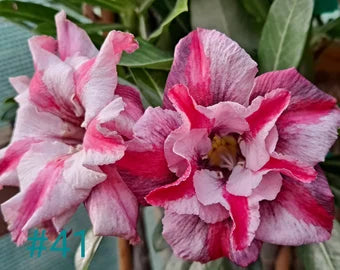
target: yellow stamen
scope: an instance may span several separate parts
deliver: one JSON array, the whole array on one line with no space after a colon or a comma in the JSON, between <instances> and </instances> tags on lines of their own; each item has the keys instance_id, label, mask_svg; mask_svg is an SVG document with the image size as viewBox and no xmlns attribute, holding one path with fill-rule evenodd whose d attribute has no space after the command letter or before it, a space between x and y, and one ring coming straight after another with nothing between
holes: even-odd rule
<instances>
[{"instance_id":1,"label":"yellow stamen","mask_svg":"<svg viewBox=\"0 0 340 270\"><path fill-rule=\"evenodd\" d=\"M238 145L237 141L234 136L229 135L222 137L215 135L212 141L212 149L210 150L208 154L209 164L211 166L227 167L233 167L234 163L236 162L238 151ZM222 166L225 165L227 166Z\"/></svg>"}]
</instances>

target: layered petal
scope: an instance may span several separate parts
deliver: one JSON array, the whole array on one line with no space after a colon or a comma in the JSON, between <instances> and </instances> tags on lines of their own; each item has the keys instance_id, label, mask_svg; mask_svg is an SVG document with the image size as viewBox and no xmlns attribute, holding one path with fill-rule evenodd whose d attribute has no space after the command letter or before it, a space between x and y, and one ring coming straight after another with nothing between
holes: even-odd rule
<instances>
[{"instance_id":1,"label":"layered petal","mask_svg":"<svg viewBox=\"0 0 340 270\"><path fill-rule=\"evenodd\" d=\"M23 139L12 143L6 148L1 150L0 155L0 184L3 185L14 186L18 186L19 184L16 170L19 163L26 152L30 149L33 144L40 142L41 141L33 138L29 138L27 139Z\"/></svg>"},{"instance_id":2,"label":"layered petal","mask_svg":"<svg viewBox=\"0 0 340 270\"><path fill-rule=\"evenodd\" d=\"M90 169L85 167L81 163L81 152L70 155L68 150L71 148L59 143L55 142L53 143L47 142L34 145L34 151L39 158L35 160L33 155L30 156L30 161L33 168L37 168L41 167L41 157L44 156L46 161L43 168L35 173L28 171L21 177L23 182L25 182L25 186L21 192L0 206L5 219L8 224L8 228L12 235L12 239L19 245L23 244L26 240L28 230L61 215L77 206L87 198L92 188L99 183L105 180L106 176L99 169L94 167ZM64 149L64 155L55 156L54 152L60 154L60 149Z\"/></svg>"},{"instance_id":3,"label":"layered petal","mask_svg":"<svg viewBox=\"0 0 340 270\"><path fill-rule=\"evenodd\" d=\"M60 58L64 60L69 57L78 56L85 56L89 58L95 57L97 55L98 51L88 36L85 30L81 29L77 25L66 19L66 14L64 11L60 11L55 17L56 24L57 30L58 46L58 50Z\"/></svg>"},{"instance_id":4,"label":"layered petal","mask_svg":"<svg viewBox=\"0 0 340 270\"><path fill-rule=\"evenodd\" d=\"M249 107L249 115L246 119L249 125L249 130L242 135L243 140L240 143L241 150L246 159L246 167L253 170L258 170L269 160L270 156L266 143L266 139L274 127L277 120L287 107L290 101L290 95L288 91L283 89L277 89L267 94L263 97L256 98Z\"/></svg>"},{"instance_id":5,"label":"layered petal","mask_svg":"<svg viewBox=\"0 0 340 270\"><path fill-rule=\"evenodd\" d=\"M111 31L106 38L97 56L81 65L75 75L75 80L77 84L76 95L85 109L85 119L82 126L86 127L90 122L100 111L102 109L114 99L114 92L117 86L117 75L116 66L118 63L123 52L131 53L138 48L138 44L134 39L133 35L117 31ZM98 95L98 86L100 89L100 95Z\"/></svg>"},{"instance_id":6,"label":"layered petal","mask_svg":"<svg viewBox=\"0 0 340 270\"><path fill-rule=\"evenodd\" d=\"M110 129L102 125L113 120L124 110L124 104L121 98L116 98L103 109L96 118L93 119L87 127L83 142L83 147L85 152L84 163L90 165L100 165L111 164L115 162L120 159L124 154L126 147L123 139L119 133L114 129Z\"/></svg>"},{"instance_id":7,"label":"layered petal","mask_svg":"<svg viewBox=\"0 0 340 270\"><path fill-rule=\"evenodd\" d=\"M242 266L246 266L257 259L260 249L261 244L257 241L254 241L249 247L238 251L234 249L230 239L231 227L230 220L213 224L207 224L198 217L193 215L180 215L167 211L166 210L163 220L163 236L173 249L175 255L187 260L199 261L203 263L225 256L234 262Z\"/></svg>"},{"instance_id":8,"label":"layered petal","mask_svg":"<svg viewBox=\"0 0 340 270\"><path fill-rule=\"evenodd\" d=\"M340 114L338 109L336 109L336 100L331 96L318 89L318 88L298 73L295 68L285 70L270 72L264 74L256 78L255 85L250 99L253 99L260 95L264 96L267 93L278 88L283 88L288 90L291 94L291 99L290 104L280 118L277 123L280 139L277 146L277 151L283 154L289 155L314 167L318 162L323 161L329 149L337 138L337 129L340 124Z\"/></svg>"},{"instance_id":9,"label":"layered petal","mask_svg":"<svg viewBox=\"0 0 340 270\"><path fill-rule=\"evenodd\" d=\"M215 104L222 101L233 101L247 105L249 96L257 70L256 64L244 50L239 47L239 45L220 32L198 28L182 39L179 42L175 49L174 63L173 64L167 80L164 98L164 106L168 108L172 107L167 95L167 92L176 84L182 84L188 87L193 98L200 105L206 106Z\"/></svg>"},{"instance_id":10,"label":"layered petal","mask_svg":"<svg viewBox=\"0 0 340 270\"><path fill-rule=\"evenodd\" d=\"M187 87L183 85L176 85L168 91L168 97L171 102L176 109L181 115L185 125L187 125L189 129L202 128L211 128L213 123L208 117L198 110L197 105L195 101L191 96Z\"/></svg>"},{"instance_id":11,"label":"layered petal","mask_svg":"<svg viewBox=\"0 0 340 270\"><path fill-rule=\"evenodd\" d=\"M233 222L232 223L232 227L230 235L233 246L236 250L241 250L250 245L253 240L260 221L259 212L259 206L258 201L250 200L244 196L235 196L227 191L223 180L223 176L219 176L218 172L206 170L199 170L194 177L194 181L196 193L199 201L206 205L209 205L218 203L224 206L228 210Z\"/></svg>"},{"instance_id":12,"label":"layered petal","mask_svg":"<svg viewBox=\"0 0 340 270\"><path fill-rule=\"evenodd\" d=\"M318 178L313 182L308 184L299 182L290 178L285 177L283 181L281 190L274 201L265 201L261 203L260 214L261 212L261 222L256 234L256 238L263 241L275 244L286 245L300 245L317 242L321 242L326 240L330 237L333 224L334 214L334 205L333 196L330 190L326 179L322 171L318 168Z\"/></svg>"},{"instance_id":13,"label":"layered petal","mask_svg":"<svg viewBox=\"0 0 340 270\"><path fill-rule=\"evenodd\" d=\"M134 127L134 139L127 143L128 147L123 158L117 162L119 172L123 179L138 198L139 202L145 203L144 198L149 192L157 187L175 180L173 173L169 170L164 151L164 142L169 134L179 126L180 122L179 115L175 112L168 110L164 110L160 108L148 108L145 112L143 116L139 119Z\"/></svg>"},{"instance_id":14,"label":"layered petal","mask_svg":"<svg viewBox=\"0 0 340 270\"><path fill-rule=\"evenodd\" d=\"M123 181L116 169L112 166L101 166L101 170L107 175L107 179L93 188L85 204L87 209L93 226L93 230L96 235L105 235L122 237L129 240L132 243L136 243L139 239L136 229L138 213L138 204L135 197Z\"/></svg>"},{"instance_id":15,"label":"layered petal","mask_svg":"<svg viewBox=\"0 0 340 270\"><path fill-rule=\"evenodd\" d=\"M214 120L213 132L217 132L220 136L224 136L233 133L241 134L249 130L249 126L246 120L247 111L245 107L235 102L225 101L227 102L221 102L214 105L208 107L205 111L206 114L209 118Z\"/></svg>"},{"instance_id":16,"label":"layered petal","mask_svg":"<svg viewBox=\"0 0 340 270\"><path fill-rule=\"evenodd\" d=\"M288 156L280 155L276 153L273 153L269 160L261 169L261 171L276 171L302 182L309 183L313 181L317 176L316 170L312 167L305 164L300 161L295 160Z\"/></svg>"}]
</instances>

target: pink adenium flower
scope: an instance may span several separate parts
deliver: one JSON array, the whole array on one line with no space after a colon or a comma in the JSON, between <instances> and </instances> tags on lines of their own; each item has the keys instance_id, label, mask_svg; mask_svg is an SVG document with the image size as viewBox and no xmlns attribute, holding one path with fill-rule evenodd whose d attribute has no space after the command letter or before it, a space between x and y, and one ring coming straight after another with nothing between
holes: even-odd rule
<instances>
[{"instance_id":1,"label":"pink adenium flower","mask_svg":"<svg viewBox=\"0 0 340 270\"><path fill-rule=\"evenodd\" d=\"M74 213L80 204L84 202L93 225L94 233L101 235L113 235L123 237L133 242L138 241L136 226L138 211L138 205L135 197L122 180L116 168L113 164L123 156L126 148L125 141L132 137L132 127L137 119L143 114L143 109L138 91L131 87L118 84L116 67L123 51L130 53L139 47L131 34L111 30L99 52L84 31L68 20L64 12L56 14L57 35L58 40L45 36L37 36L30 39L29 44L35 68L33 79L23 76L9 79L19 94L16 99L20 106L18 112L13 137L9 146L1 152L0 169L0 185L20 186L20 193L0 206L14 241L20 246L26 241L28 229L35 227L45 227L52 238L59 232Z\"/></svg>"},{"instance_id":2,"label":"pink adenium flower","mask_svg":"<svg viewBox=\"0 0 340 270\"><path fill-rule=\"evenodd\" d=\"M271 72L255 77L257 70L256 63L237 44L221 33L211 30L197 29L181 40L176 47L174 62L167 81L164 100L164 108L148 108L145 113L137 122L134 128L134 139L130 141L125 155L118 163L122 176L140 200L145 203L166 208L163 220L163 236L173 249L175 254L185 259L205 262L224 256L243 267L257 259L262 242L284 245L299 245L327 240L330 236L333 222L333 197L323 173L316 165L322 161L337 137L337 129L340 124L340 114L334 98L321 91L293 69Z\"/></svg>"}]
</instances>

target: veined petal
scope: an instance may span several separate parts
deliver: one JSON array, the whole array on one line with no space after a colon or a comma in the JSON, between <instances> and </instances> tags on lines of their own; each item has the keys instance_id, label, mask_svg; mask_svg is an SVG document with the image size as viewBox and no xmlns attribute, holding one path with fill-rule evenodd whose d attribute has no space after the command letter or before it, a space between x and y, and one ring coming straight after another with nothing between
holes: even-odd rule
<instances>
[{"instance_id":1,"label":"veined petal","mask_svg":"<svg viewBox=\"0 0 340 270\"><path fill-rule=\"evenodd\" d=\"M137 122L134 127L134 139L127 143L128 147L122 159L117 162L118 169L120 174L129 187L137 197L140 203L145 203L144 198L149 192L157 187L175 180L173 173L169 170L164 151L164 143L168 135L179 126L180 122L179 116L176 112L159 108L153 108L149 107L141 118Z\"/></svg>"},{"instance_id":2,"label":"veined petal","mask_svg":"<svg viewBox=\"0 0 340 270\"><path fill-rule=\"evenodd\" d=\"M105 180L106 176L97 168L93 167L90 169L84 167L81 163L82 161L81 152L71 155L66 154L46 163L44 168L35 175L31 173L26 174L28 178L35 177L24 181L29 184L24 190L1 206L2 212L12 235L12 239L19 245L23 244L26 240L28 230L54 218L77 206L87 198L92 188L97 184ZM47 148L51 143L39 144L40 150L40 154L50 156L51 154Z\"/></svg>"},{"instance_id":3,"label":"veined petal","mask_svg":"<svg viewBox=\"0 0 340 270\"><path fill-rule=\"evenodd\" d=\"M22 158L26 152L30 149L33 144L40 142L40 140L32 138L28 138L24 139L11 143L7 148L1 150L0 165L0 185L18 186L19 184L16 170L19 163Z\"/></svg>"},{"instance_id":4,"label":"veined petal","mask_svg":"<svg viewBox=\"0 0 340 270\"><path fill-rule=\"evenodd\" d=\"M229 220L212 224L207 224L198 217L194 215L179 215L170 211L165 211L165 215L163 219L163 238L169 243L173 250L175 255L187 260L199 261L203 263L222 257L227 257L234 262L242 266L246 266L257 259L261 245L258 241L254 241L249 247L238 251L233 248L230 237L231 231L231 224Z\"/></svg>"},{"instance_id":5,"label":"veined petal","mask_svg":"<svg viewBox=\"0 0 340 270\"><path fill-rule=\"evenodd\" d=\"M259 205L258 201L251 201L246 197L233 195L227 192L226 187L222 179L219 178L216 171L202 170L195 173L194 180L195 189L198 200L205 205L219 204L223 206L228 210L233 223L230 235L232 246L235 250L242 250L249 246L253 240L260 221L259 210Z\"/></svg>"},{"instance_id":6,"label":"veined petal","mask_svg":"<svg viewBox=\"0 0 340 270\"><path fill-rule=\"evenodd\" d=\"M168 97L176 109L181 115L183 119L184 124L188 125L189 129L202 128L211 128L213 124L211 120L205 115L197 109L197 105L195 101L191 96L187 87L183 85L176 85L168 91Z\"/></svg>"},{"instance_id":7,"label":"veined petal","mask_svg":"<svg viewBox=\"0 0 340 270\"><path fill-rule=\"evenodd\" d=\"M76 92L79 99L85 109L85 119L82 126L86 127L95 116L109 103L113 100L115 90L117 86L117 74L116 67L123 51L131 53L138 48L138 43L134 39L133 35L117 31L111 31L106 38L97 56L82 65L77 72L75 76L77 84L77 88ZM98 95L98 86L100 86L101 95Z\"/></svg>"},{"instance_id":8,"label":"veined petal","mask_svg":"<svg viewBox=\"0 0 340 270\"><path fill-rule=\"evenodd\" d=\"M236 133L241 134L249 130L249 125L245 118L247 113L245 107L235 102L224 101L226 102L220 102L214 105L210 106L205 111L207 115L210 119L214 119L214 129L220 136L224 136L232 133Z\"/></svg>"},{"instance_id":9,"label":"veined petal","mask_svg":"<svg viewBox=\"0 0 340 270\"><path fill-rule=\"evenodd\" d=\"M246 159L246 167L255 171L261 168L270 158L270 154L266 146L266 139L279 117L287 107L290 101L290 95L288 91L283 89L277 89L265 95L265 97L257 97L248 108L249 112L249 115L246 119L249 125L250 130L242 135L243 139L240 143L241 150Z\"/></svg>"},{"instance_id":10,"label":"veined petal","mask_svg":"<svg viewBox=\"0 0 340 270\"><path fill-rule=\"evenodd\" d=\"M309 183L315 180L317 176L316 170L312 167L305 164L300 161L295 160L288 156L280 155L276 153L272 153L270 159L261 169L261 171L276 171L302 182Z\"/></svg>"},{"instance_id":11,"label":"veined petal","mask_svg":"<svg viewBox=\"0 0 340 270\"><path fill-rule=\"evenodd\" d=\"M123 138L121 136L115 129L111 130L110 127L102 125L116 118L124 109L124 104L121 98L116 98L103 109L96 118L93 119L87 127L83 142L83 146L85 153L84 164L91 165L100 165L111 164L122 158L123 155L126 148Z\"/></svg>"},{"instance_id":12,"label":"veined petal","mask_svg":"<svg viewBox=\"0 0 340 270\"><path fill-rule=\"evenodd\" d=\"M16 101L19 103L19 107L17 111L15 126L12 138L13 141L29 138L41 139L45 140L47 139L63 141L73 145L81 142L84 133L83 129L58 117L58 116L48 112L37 110L36 106L30 101L28 92L24 92L16 97Z\"/></svg>"},{"instance_id":13,"label":"veined petal","mask_svg":"<svg viewBox=\"0 0 340 270\"><path fill-rule=\"evenodd\" d=\"M244 50L236 43L223 34L214 30L198 29L181 39L176 47L174 61L166 85L164 100L164 106L167 108L173 108L167 95L169 90L176 84L182 84L188 87L191 95L197 104L206 106L215 104L221 101L234 101L248 106L248 99L257 71L256 64Z\"/></svg>"},{"instance_id":14,"label":"veined petal","mask_svg":"<svg viewBox=\"0 0 340 270\"><path fill-rule=\"evenodd\" d=\"M93 226L94 233L97 235L104 235L122 237L128 240L132 243L137 243L139 239L136 228L138 213L138 204L135 197L123 181L115 168L111 166L101 166L101 170L107 175L107 179L94 187L85 203L87 209Z\"/></svg>"},{"instance_id":15,"label":"veined petal","mask_svg":"<svg viewBox=\"0 0 340 270\"><path fill-rule=\"evenodd\" d=\"M70 122L78 124L79 122L78 116L75 112L79 110L72 101L72 99L75 93L75 88L73 76L73 71L72 67L65 63L56 55L52 52L45 49L44 44L55 42L54 40L43 36L38 36L36 37L32 37L29 41L29 45L35 65L36 70L30 82L29 88L30 98L33 103L41 110L52 113Z\"/></svg>"},{"instance_id":16,"label":"veined petal","mask_svg":"<svg viewBox=\"0 0 340 270\"><path fill-rule=\"evenodd\" d=\"M259 95L263 96L274 89L281 88L287 89L291 94L291 99L290 104L277 122L280 139L277 146L277 151L283 154L291 156L311 166L315 166L319 162L324 160L324 158L337 137L337 130L340 125L340 113L336 106L336 99L322 91L298 73L296 69L292 68L286 70L270 72L264 74L256 78L254 88L252 92L251 99L255 98Z\"/></svg>"},{"instance_id":17,"label":"veined petal","mask_svg":"<svg viewBox=\"0 0 340 270\"><path fill-rule=\"evenodd\" d=\"M330 190L326 179L322 171L318 168L318 178L311 183L302 183L286 177L284 178L281 190L277 197L274 201L262 202L260 210L261 216L261 223L256 233L256 238L263 241L275 244L286 245L301 245L328 240L331 234L334 216L334 205L333 196Z\"/></svg>"}]
</instances>

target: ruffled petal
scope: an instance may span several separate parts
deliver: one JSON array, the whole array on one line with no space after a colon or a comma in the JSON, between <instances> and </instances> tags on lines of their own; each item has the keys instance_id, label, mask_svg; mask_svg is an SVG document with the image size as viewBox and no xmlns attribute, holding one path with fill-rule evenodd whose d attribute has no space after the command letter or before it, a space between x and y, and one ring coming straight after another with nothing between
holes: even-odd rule
<instances>
[{"instance_id":1,"label":"ruffled petal","mask_svg":"<svg viewBox=\"0 0 340 270\"><path fill-rule=\"evenodd\" d=\"M276 153L272 153L270 159L261 169L261 171L276 171L302 182L309 183L315 180L317 176L316 170L312 167L305 164L300 161L295 160L288 156L280 155Z\"/></svg>"},{"instance_id":2,"label":"ruffled petal","mask_svg":"<svg viewBox=\"0 0 340 270\"><path fill-rule=\"evenodd\" d=\"M313 182L308 184L299 182L289 178L285 177L283 181L282 188L276 199L269 202L262 202L260 210L261 216L261 223L256 233L256 238L265 242L281 245L300 245L317 242L321 242L329 239L332 230L334 215L334 205L333 196L330 190L326 179L322 171L318 169L318 178Z\"/></svg>"},{"instance_id":3,"label":"ruffled petal","mask_svg":"<svg viewBox=\"0 0 340 270\"><path fill-rule=\"evenodd\" d=\"M73 123L79 124L79 115L75 115L78 110L72 100L75 93L75 88L73 76L73 71L72 67L63 62L59 57L52 52L45 49L46 45L44 44L55 42L55 40L51 38L43 36L29 38L29 46L32 54L36 69L29 86L30 99L40 110L52 113L64 119Z\"/></svg>"},{"instance_id":4,"label":"ruffled petal","mask_svg":"<svg viewBox=\"0 0 340 270\"><path fill-rule=\"evenodd\" d=\"M125 105L124 107L124 111L120 113L118 117L111 122L104 124L105 126L110 124L114 121L115 128L118 132L120 134L125 137L129 139L133 139L133 128L137 120L143 115L144 111L139 91L137 89L130 86L118 84L116 89L115 94L121 97Z\"/></svg>"},{"instance_id":5,"label":"ruffled petal","mask_svg":"<svg viewBox=\"0 0 340 270\"><path fill-rule=\"evenodd\" d=\"M291 94L291 99L290 104L277 123L280 139L278 143L276 151L294 157L294 158L314 167L318 162L323 161L327 153L337 137L337 130L340 125L340 114L338 109L336 109L336 99L322 91L298 73L296 69L292 68L286 70L270 72L264 74L256 78L255 86L252 92L251 99L255 98L259 95L263 96L274 89L281 88L287 89Z\"/></svg>"},{"instance_id":6,"label":"ruffled petal","mask_svg":"<svg viewBox=\"0 0 340 270\"><path fill-rule=\"evenodd\" d=\"M270 158L270 154L266 145L266 139L270 132L273 128L277 120L289 104L290 99L290 95L288 91L283 89L277 89L265 95L265 97L259 97L255 99L249 107L249 115L246 119L249 125L250 130L244 133L242 137L243 139L240 143L241 150L246 159L246 167L255 171L261 168Z\"/></svg>"},{"instance_id":7,"label":"ruffled petal","mask_svg":"<svg viewBox=\"0 0 340 270\"><path fill-rule=\"evenodd\" d=\"M40 140L32 138L28 138L24 139L11 143L7 148L1 150L0 163L0 185L17 186L19 185L17 174L16 170L19 163L26 152L30 149L33 144L40 142Z\"/></svg>"},{"instance_id":8,"label":"ruffled petal","mask_svg":"<svg viewBox=\"0 0 340 270\"><path fill-rule=\"evenodd\" d=\"M258 241L254 241L249 247L239 251L234 248L230 240L231 226L230 220L213 224L207 224L198 217L193 215L179 215L166 210L163 220L163 237L171 246L175 255L187 260L199 261L203 263L222 257L227 257L234 262L242 266L246 266L257 259L261 245Z\"/></svg>"},{"instance_id":9,"label":"ruffled petal","mask_svg":"<svg viewBox=\"0 0 340 270\"><path fill-rule=\"evenodd\" d=\"M174 61L167 80L164 98L164 106L167 108L173 108L166 93L176 84L182 84L188 87L191 95L198 104L206 106L215 104L222 101L234 101L247 106L250 92L252 88L255 76L257 72L256 64L244 50L236 43L223 34L214 30L208 30L199 28L180 40L176 47Z\"/></svg>"},{"instance_id":10,"label":"ruffled petal","mask_svg":"<svg viewBox=\"0 0 340 270\"><path fill-rule=\"evenodd\" d=\"M217 104L210 106L205 111L207 115L210 119L214 119L214 126L213 130L221 136L227 135L231 133L236 133L241 134L249 130L249 125L245 118L247 112L245 107L237 103L233 102L225 101L227 102L221 102Z\"/></svg>"},{"instance_id":11,"label":"ruffled petal","mask_svg":"<svg viewBox=\"0 0 340 270\"><path fill-rule=\"evenodd\" d=\"M111 166L101 166L101 170L107 175L107 179L94 187L85 203L88 212L93 226L93 230L96 235L102 235L122 237L128 240L132 243L137 243L139 239L136 229L138 214L138 204L135 197L123 181L115 168Z\"/></svg>"},{"instance_id":12,"label":"ruffled petal","mask_svg":"<svg viewBox=\"0 0 340 270\"><path fill-rule=\"evenodd\" d=\"M164 143L168 135L179 126L180 122L179 116L176 112L159 108L153 108L149 107L145 112L143 116L139 119L134 127L134 139L127 143L128 147L122 159L117 162L118 169L120 174L129 187L137 197L140 202L145 204L144 198L149 192L157 187L175 180L175 177L169 169L164 153Z\"/></svg>"},{"instance_id":13,"label":"ruffled petal","mask_svg":"<svg viewBox=\"0 0 340 270\"><path fill-rule=\"evenodd\" d=\"M106 176L99 169L94 167L90 169L86 168L81 164L82 158L82 152L70 155L67 153L69 148L60 143L47 142L34 145L36 151L38 156L45 156L46 161L43 168L35 175L28 171L26 175L27 179L20 177L20 182L22 178L26 185L21 192L0 206L5 219L8 224L8 228L12 235L12 240L19 245L23 244L27 239L27 234L29 229L42 224L70 210L77 206L87 198L92 188L99 183L105 180ZM53 148L64 148L66 153L51 160L51 156L54 156ZM34 164L34 157L31 157L31 162L34 167L41 167L41 157L35 161L39 164Z\"/></svg>"},{"instance_id":14,"label":"ruffled petal","mask_svg":"<svg viewBox=\"0 0 340 270\"><path fill-rule=\"evenodd\" d=\"M86 127L95 116L108 104L113 100L116 87L117 87L117 74L116 67L123 51L131 53L138 48L138 44L134 39L133 35L117 31L111 31L106 38L97 56L80 66L75 75L75 78L77 85L76 93L78 98L85 109L85 119L82 126ZM101 95L98 95L98 86L99 86Z\"/></svg>"},{"instance_id":15,"label":"ruffled petal","mask_svg":"<svg viewBox=\"0 0 340 270\"><path fill-rule=\"evenodd\" d=\"M81 29L77 25L66 19L66 14L64 11L60 11L55 17L56 26L57 28L58 50L60 58L64 60L69 57L76 56L85 56L91 58L97 55L98 51L88 36L85 30Z\"/></svg>"},{"instance_id":16,"label":"ruffled petal","mask_svg":"<svg viewBox=\"0 0 340 270\"><path fill-rule=\"evenodd\" d=\"M121 136L115 129L111 130L109 126L104 126L105 123L109 122L118 117L120 113L124 110L124 104L121 98L116 98L103 109L96 118L93 119L87 127L83 142L83 146L85 153L84 164L91 165L100 165L111 164L122 158L123 155L126 148L123 138Z\"/></svg>"},{"instance_id":17,"label":"ruffled petal","mask_svg":"<svg viewBox=\"0 0 340 270\"><path fill-rule=\"evenodd\" d=\"M245 196L247 197L251 195L253 190L254 189L259 185L262 179L263 175L263 173L259 172L253 172L253 171L243 167L244 166L236 165L233 169L230 176L229 177L226 186L227 191L232 194L238 196Z\"/></svg>"},{"instance_id":18,"label":"ruffled petal","mask_svg":"<svg viewBox=\"0 0 340 270\"><path fill-rule=\"evenodd\" d=\"M17 112L15 126L12 138L13 141L29 138L29 137L37 139L37 138L46 140L47 139L64 141L70 144L75 144L80 143L83 137L84 133L83 129L71 123L66 121L51 113L37 110L36 106L30 101L28 92L24 92L15 98L19 105Z\"/></svg>"},{"instance_id":19,"label":"ruffled petal","mask_svg":"<svg viewBox=\"0 0 340 270\"><path fill-rule=\"evenodd\" d=\"M213 124L211 120L201 112L198 110L197 105L195 101L191 96L187 87L183 85L176 85L168 91L168 97L171 102L176 109L181 115L184 123L186 125L191 129L200 128L210 128Z\"/></svg>"},{"instance_id":20,"label":"ruffled petal","mask_svg":"<svg viewBox=\"0 0 340 270\"><path fill-rule=\"evenodd\" d=\"M250 245L253 240L260 221L259 210L259 205L258 201L250 200L246 197L233 195L227 192L223 179L220 178L217 172L206 170L197 171L194 177L195 190L199 201L206 205L219 204L223 206L228 210L233 222L232 230L230 235L233 246L236 250L241 250Z\"/></svg>"}]
</instances>

